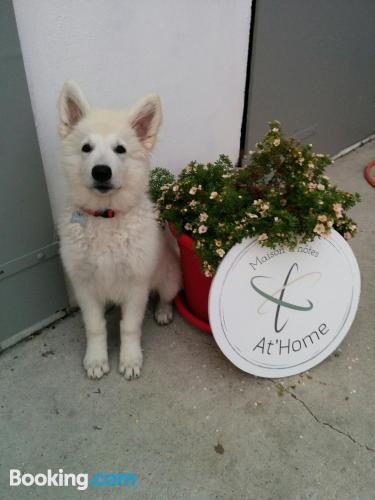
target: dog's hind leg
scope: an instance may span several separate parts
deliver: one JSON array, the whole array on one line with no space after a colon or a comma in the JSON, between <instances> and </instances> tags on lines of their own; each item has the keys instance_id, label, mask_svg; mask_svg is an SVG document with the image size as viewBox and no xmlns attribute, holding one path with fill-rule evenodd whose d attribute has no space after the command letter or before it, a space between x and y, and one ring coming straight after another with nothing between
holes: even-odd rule
<instances>
[{"instance_id":1,"label":"dog's hind leg","mask_svg":"<svg viewBox=\"0 0 375 500\"><path fill-rule=\"evenodd\" d=\"M98 379L109 372L109 368L107 348L107 333L104 314L104 305L85 291L80 292L76 290L77 299L81 309L85 326L87 339L86 352L83 362L86 371L89 378Z\"/></svg>"},{"instance_id":2,"label":"dog's hind leg","mask_svg":"<svg viewBox=\"0 0 375 500\"><path fill-rule=\"evenodd\" d=\"M165 283L161 283L157 289L159 296L159 300L155 309L155 313L154 314L156 322L160 325L166 325L170 323L173 319L173 300L177 293L179 288L171 287L170 284Z\"/></svg>"},{"instance_id":3,"label":"dog's hind leg","mask_svg":"<svg viewBox=\"0 0 375 500\"><path fill-rule=\"evenodd\" d=\"M181 288L182 284L180 265L178 256L174 248L170 246L169 242L165 241L161 261L156 275L155 288L159 295L159 301L155 310L155 318L158 324L165 325L171 322L173 318L173 307L172 303L178 292Z\"/></svg>"}]
</instances>

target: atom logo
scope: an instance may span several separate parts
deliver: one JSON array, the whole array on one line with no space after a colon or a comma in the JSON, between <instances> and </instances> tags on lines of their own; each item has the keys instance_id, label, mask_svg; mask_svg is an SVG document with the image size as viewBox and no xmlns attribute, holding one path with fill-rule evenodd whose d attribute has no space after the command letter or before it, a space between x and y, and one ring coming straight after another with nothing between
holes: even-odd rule
<instances>
[{"instance_id":1,"label":"atom logo","mask_svg":"<svg viewBox=\"0 0 375 500\"><path fill-rule=\"evenodd\" d=\"M307 305L301 305L293 304L284 300L285 290L296 283L309 276L317 276L315 283L320 279L322 273L316 272L311 272L300 276L290 281L289 280L294 269L298 271L298 263L293 263L288 272L281 288L270 294L262 290L255 284L255 280L259 280L260 278L269 279L269 276L254 276L251 280L251 286L258 294L265 298L265 300L259 307L257 312L260 314L265 304L269 301L277 305L274 322L274 328L277 333L280 333L285 327L289 319L286 319L282 326L279 325L279 321L280 311L282 307L303 312L310 311L314 307L312 302L307 298Z\"/></svg>"}]
</instances>

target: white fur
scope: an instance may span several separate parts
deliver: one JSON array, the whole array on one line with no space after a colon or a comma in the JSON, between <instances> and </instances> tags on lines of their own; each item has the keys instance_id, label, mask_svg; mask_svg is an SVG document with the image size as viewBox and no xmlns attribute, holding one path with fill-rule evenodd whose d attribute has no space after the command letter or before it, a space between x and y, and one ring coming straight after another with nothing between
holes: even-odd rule
<instances>
[{"instance_id":1,"label":"white fur","mask_svg":"<svg viewBox=\"0 0 375 500\"><path fill-rule=\"evenodd\" d=\"M172 321L172 309L171 302L180 288L181 280L177 254L157 223L155 210L147 195L149 168L148 153L153 147L161 120L161 106L159 97L154 93L146 96L128 110L102 110L91 108L77 85L72 82L65 82L59 99L60 122L59 129L62 140L62 166L68 182L68 197L65 212L59 225L62 258L66 271L72 282L82 313L86 329L87 343L84 366L90 378L99 378L109 371L107 348L107 335L104 315L105 305L109 302L122 306L122 319L120 324L121 342L119 370L128 380L139 376L142 364L141 337L141 327L150 290L155 289L160 296L155 315L160 325ZM104 195L95 189L91 173L94 166L99 164L109 166L112 171L113 190ZM116 212L114 218L108 219L87 215L85 225L72 221L72 214L79 209L97 210L111 207ZM95 147L89 154L81 151L82 145L88 142ZM125 154L115 154L114 147L120 143L127 149Z\"/></svg>"}]
</instances>

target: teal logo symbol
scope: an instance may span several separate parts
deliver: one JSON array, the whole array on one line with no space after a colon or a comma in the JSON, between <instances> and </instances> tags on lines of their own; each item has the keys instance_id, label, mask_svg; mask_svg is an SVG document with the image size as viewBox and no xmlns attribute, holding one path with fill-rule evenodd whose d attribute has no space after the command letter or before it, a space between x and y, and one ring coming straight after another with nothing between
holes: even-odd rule
<instances>
[{"instance_id":1,"label":"teal logo symbol","mask_svg":"<svg viewBox=\"0 0 375 500\"><path fill-rule=\"evenodd\" d=\"M307 299L307 305L299 305L288 302L284 298L285 292L288 287L309 276L314 275L320 279L321 275L319 272L312 272L299 276L291 281L290 278L294 270L298 271L298 263L293 263L288 272L281 288L270 294L260 288L254 283L260 279L270 279L270 276L254 276L250 282L253 289L266 300L259 306L257 313L262 314L261 309L262 311L264 305L269 301L277 305L274 322L274 328L276 333L280 333L285 327L288 322L288 318L280 327L279 320L281 308L285 308L304 312L312 310L314 306L311 300Z\"/></svg>"}]
</instances>

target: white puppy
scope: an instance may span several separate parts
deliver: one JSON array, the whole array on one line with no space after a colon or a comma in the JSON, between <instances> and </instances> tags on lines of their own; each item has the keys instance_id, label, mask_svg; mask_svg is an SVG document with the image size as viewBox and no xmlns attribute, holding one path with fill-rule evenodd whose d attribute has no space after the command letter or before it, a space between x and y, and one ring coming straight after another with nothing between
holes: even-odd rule
<instances>
[{"instance_id":1,"label":"white puppy","mask_svg":"<svg viewBox=\"0 0 375 500\"><path fill-rule=\"evenodd\" d=\"M153 148L161 121L161 104L158 94L149 94L127 110L108 110L91 108L77 84L68 80L63 86L59 101L60 124L59 130L62 141L62 166L68 182L68 198L65 212L59 225L62 258L66 271L72 282L85 324L87 339L87 347L83 363L89 378L99 378L109 371L107 348L107 335L104 313L106 303L119 304L122 308L122 319L120 324L121 340L119 371L128 379L138 377L142 366L141 327L150 290L155 289L159 295L159 302L155 314L158 324L166 324L172 320L172 301L180 287L181 279L177 254L157 223L155 210L147 195L149 170L149 153Z\"/></svg>"}]
</instances>

